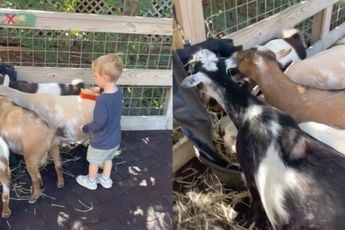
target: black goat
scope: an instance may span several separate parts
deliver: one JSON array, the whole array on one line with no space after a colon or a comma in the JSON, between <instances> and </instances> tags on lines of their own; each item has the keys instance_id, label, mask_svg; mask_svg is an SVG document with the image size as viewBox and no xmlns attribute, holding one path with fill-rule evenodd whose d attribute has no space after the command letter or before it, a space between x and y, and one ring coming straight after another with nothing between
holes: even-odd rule
<instances>
[{"instance_id":1,"label":"black goat","mask_svg":"<svg viewBox=\"0 0 345 230\"><path fill-rule=\"evenodd\" d=\"M251 195L253 207L256 212L262 206L273 228L278 229L345 229L345 185L343 181L345 177L345 156L301 131L294 120L288 115L270 106L264 104L248 92L236 85L226 74L228 66L232 65L229 60L219 58L212 52L208 50L200 50L194 56L194 68L196 73L186 78L181 84L184 88L197 86L203 92L216 99L226 112L234 123L238 130L237 142L236 146L238 159L246 180L247 187Z\"/></svg>"}]
</instances>

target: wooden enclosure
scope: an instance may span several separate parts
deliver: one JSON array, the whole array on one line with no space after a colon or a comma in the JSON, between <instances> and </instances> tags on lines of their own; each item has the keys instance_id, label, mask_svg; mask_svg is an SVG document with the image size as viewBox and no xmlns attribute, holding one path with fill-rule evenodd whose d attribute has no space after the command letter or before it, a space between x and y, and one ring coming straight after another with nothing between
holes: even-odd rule
<instances>
[{"instance_id":1,"label":"wooden enclosure","mask_svg":"<svg viewBox=\"0 0 345 230\"><path fill-rule=\"evenodd\" d=\"M297 3L288 8L232 33L226 34L223 38L228 38L233 39L235 45L242 45L244 49L263 43L278 35L283 29L292 28L301 22L313 16L311 36L312 42L311 46L306 50L309 57L323 50L328 48L339 39L345 35L345 21L331 30L331 23L332 11L334 4L342 2L338 0L320 1L322 0L306 0ZM203 41L207 38L207 33L205 27L205 21L203 9L203 3L208 1L196 0L174 0L174 4L176 12L176 17L175 22L178 23L183 33L181 36L180 31L175 25L174 32L174 48L181 48L182 41L182 37L186 40L193 44ZM186 163L190 159L194 156L194 151L185 151L185 149L191 149L191 143L185 140L175 147L173 153L173 168L174 172Z\"/></svg>"},{"instance_id":2,"label":"wooden enclosure","mask_svg":"<svg viewBox=\"0 0 345 230\"><path fill-rule=\"evenodd\" d=\"M172 36L172 19L167 18L134 17L73 13L51 12L46 11L26 10L0 9L0 13L15 14L22 13L35 15L35 26L1 25L0 27L9 28L37 29L52 30L71 30L85 32L109 32L121 34L137 34L160 35ZM123 130L159 130L172 128L172 73L171 69L125 69L118 83L120 85L143 86L163 86L169 88L166 94L164 115L160 116L148 115L150 116L123 116L122 123ZM18 80L22 80L36 82L51 82L68 83L75 78L81 79L86 83L93 83L92 72L90 68L73 68L51 67L23 66L15 66L18 73Z\"/></svg>"}]
</instances>

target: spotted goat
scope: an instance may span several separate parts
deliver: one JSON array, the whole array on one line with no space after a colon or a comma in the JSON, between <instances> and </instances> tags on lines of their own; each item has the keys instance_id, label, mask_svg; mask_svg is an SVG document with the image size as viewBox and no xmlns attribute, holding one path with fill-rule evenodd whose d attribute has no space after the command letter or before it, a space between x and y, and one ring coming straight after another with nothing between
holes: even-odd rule
<instances>
[{"instance_id":1,"label":"spotted goat","mask_svg":"<svg viewBox=\"0 0 345 230\"><path fill-rule=\"evenodd\" d=\"M263 209L269 221L274 229L345 229L345 186L343 182L345 175L345 157L334 149L318 141L302 131L289 115L263 103L247 91L235 84L227 75L227 69L233 65L232 59L219 58L211 51L204 49L193 54L194 73L186 78L181 84L184 87L195 87L217 100L226 112L238 130L236 149L238 158L252 201L252 211L257 214Z\"/></svg>"}]
</instances>

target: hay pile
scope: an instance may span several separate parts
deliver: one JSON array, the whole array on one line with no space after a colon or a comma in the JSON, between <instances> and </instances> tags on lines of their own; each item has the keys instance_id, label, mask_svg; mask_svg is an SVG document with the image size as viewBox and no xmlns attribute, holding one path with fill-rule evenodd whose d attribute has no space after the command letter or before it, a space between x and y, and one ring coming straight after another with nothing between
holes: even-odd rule
<instances>
[{"instance_id":1,"label":"hay pile","mask_svg":"<svg viewBox=\"0 0 345 230\"><path fill-rule=\"evenodd\" d=\"M247 191L236 191L230 187L222 183L215 174L212 173L210 169L205 167L202 171L198 170L192 166L183 170L179 173L184 176L175 175L174 182L174 195L173 218L174 229L178 230L187 229L203 230L210 229L256 230L271 229L267 226L258 226L254 223L249 223L245 216L249 210L249 195ZM240 168L234 148L230 146L236 143L236 135L233 131L234 126L226 115L224 111L216 112L207 106L207 110L211 119L213 127L213 142L220 157L228 163L227 167L231 167Z\"/></svg>"},{"instance_id":2,"label":"hay pile","mask_svg":"<svg viewBox=\"0 0 345 230\"><path fill-rule=\"evenodd\" d=\"M22 156L16 156L16 158L20 157L20 159L15 167L11 167L11 195L10 200L28 200L31 194L31 179L29 175L26 170L25 162ZM72 146L68 145L63 145L60 149L61 158L61 162L63 166L68 166L69 163L74 162L80 160L81 157L75 156L69 152L75 149L79 145ZM46 170L47 165L53 163L52 158L47 156L45 161L41 162L40 170ZM71 177L75 178L76 176L67 169L69 167L63 167L63 173ZM55 198L44 193L44 187L42 191L42 196L49 198L52 200L56 200ZM26 177L25 180L21 178Z\"/></svg>"},{"instance_id":3,"label":"hay pile","mask_svg":"<svg viewBox=\"0 0 345 230\"><path fill-rule=\"evenodd\" d=\"M239 164L237 158L237 156L234 150L231 145L235 144L236 142L236 134L235 137L231 137L230 133L227 131L234 129L236 129L235 128L229 117L222 111L220 112L215 112L211 111L208 107L208 112L210 116L212 123L213 129L214 129L212 134L213 136L213 142L220 157L223 159L228 163L227 167L235 166L239 168ZM228 143L225 143L225 139L227 139Z\"/></svg>"},{"instance_id":4,"label":"hay pile","mask_svg":"<svg viewBox=\"0 0 345 230\"><path fill-rule=\"evenodd\" d=\"M224 229L245 230L249 229L254 230L263 228L257 228L254 223L248 223L244 217L244 210L249 210L248 201L248 191L235 191L227 187L220 181L216 175L212 174L211 170L208 168L201 173L197 170L193 168L186 168L183 173L187 173L187 175L178 177L174 179L175 186L179 187L174 192L173 220L174 228L178 230L187 229L199 230L214 229Z\"/></svg>"}]
</instances>

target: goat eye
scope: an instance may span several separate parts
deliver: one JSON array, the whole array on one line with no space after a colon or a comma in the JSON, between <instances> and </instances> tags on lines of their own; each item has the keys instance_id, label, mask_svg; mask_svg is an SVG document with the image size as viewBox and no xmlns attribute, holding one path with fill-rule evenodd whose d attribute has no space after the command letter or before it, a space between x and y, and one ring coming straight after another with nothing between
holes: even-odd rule
<instances>
[{"instance_id":1,"label":"goat eye","mask_svg":"<svg viewBox=\"0 0 345 230\"><path fill-rule=\"evenodd\" d=\"M234 76L239 73L237 69L238 68L230 68L232 69L228 69L230 70L228 71L230 76L232 76L230 77Z\"/></svg>"}]
</instances>

